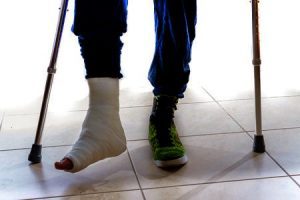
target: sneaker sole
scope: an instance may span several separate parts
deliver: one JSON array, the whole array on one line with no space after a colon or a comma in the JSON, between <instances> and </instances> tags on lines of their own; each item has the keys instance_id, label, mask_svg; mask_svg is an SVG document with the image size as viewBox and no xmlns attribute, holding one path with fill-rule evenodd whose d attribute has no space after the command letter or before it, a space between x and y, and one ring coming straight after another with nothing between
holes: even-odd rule
<instances>
[{"instance_id":1,"label":"sneaker sole","mask_svg":"<svg viewBox=\"0 0 300 200\"><path fill-rule=\"evenodd\" d=\"M156 166L161 168L174 167L181 166L187 163L188 162L188 158L185 154L184 156L173 160L169 160L165 161L161 160L154 160L154 162Z\"/></svg>"}]
</instances>

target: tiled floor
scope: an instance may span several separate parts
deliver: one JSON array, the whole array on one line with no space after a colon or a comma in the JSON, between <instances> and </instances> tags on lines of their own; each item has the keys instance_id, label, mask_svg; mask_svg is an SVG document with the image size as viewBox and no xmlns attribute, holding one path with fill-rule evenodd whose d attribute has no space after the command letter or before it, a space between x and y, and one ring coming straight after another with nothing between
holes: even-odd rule
<instances>
[{"instance_id":1,"label":"tiled floor","mask_svg":"<svg viewBox=\"0 0 300 200\"><path fill-rule=\"evenodd\" d=\"M2 30L0 40L1 46L0 77L0 200L17 199L64 199L77 200L81 199L160 200L188 200L192 199L219 200L296 200L300 199L300 88L299 73L300 31L299 24L299 0L286 0L284 4L280 0L261 1L261 6L262 90L263 126L267 151L263 154L252 153L253 136L255 129L253 86L253 74L251 48L251 5L248 1L198 0L198 15L197 38L194 43L191 79L185 98L179 102L175 120L189 158L188 164L178 169L164 170L155 167L152 161L147 136L147 126L152 103L151 87L146 79L154 44L152 1L138 0L129 0L128 32L123 39L125 43L122 62L124 77L121 82L121 116L128 142L128 151L120 156L99 162L76 174L61 172L54 169L53 162L60 159L69 149L78 136L87 107L87 88L84 78L84 71L76 39L69 30L72 22L72 12L68 13L58 64L58 72L55 77L43 139L43 159L41 164L32 165L26 160L34 139L48 62L53 39L60 0L48 1L31 0L25 1L16 0L0 2L0 18L2 27L9 27ZM73 10L73 4L71 0L69 10Z\"/></svg>"}]
</instances>

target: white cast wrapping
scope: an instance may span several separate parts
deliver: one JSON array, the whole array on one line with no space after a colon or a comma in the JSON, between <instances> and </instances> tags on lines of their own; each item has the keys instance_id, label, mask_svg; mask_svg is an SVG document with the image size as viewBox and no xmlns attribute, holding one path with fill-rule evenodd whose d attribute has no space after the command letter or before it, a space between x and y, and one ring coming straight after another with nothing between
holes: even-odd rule
<instances>
[{"instance_id":1,"label":"white cast wrapping","mask_svg":"<svg viewBox=\"0 0 300 200\"><path fill-rule=\"evenodd\" d=\"M81 133L78 141L74 144L72 149L65 157L70 159L73 163L73 169L68 171L74 173L85 168L91 164L103 159L119 155L126 150L126 140L123 128L122 127L119 115L119 80L112 78L88 78L89 92L89 108L85 119L83 123Z\"/></svg>"}]
</instances>

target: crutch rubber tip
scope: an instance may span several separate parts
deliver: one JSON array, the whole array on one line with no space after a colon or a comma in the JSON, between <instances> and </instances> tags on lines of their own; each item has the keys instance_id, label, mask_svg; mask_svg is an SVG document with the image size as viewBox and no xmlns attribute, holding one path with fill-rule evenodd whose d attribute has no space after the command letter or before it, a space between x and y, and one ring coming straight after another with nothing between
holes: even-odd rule
<instances>
[{"instance_id":1,"label":"crutch rubber tip","mask_svg":"<svg viewBox=\"0 0 300 200\"><path fill-rule=\"evenodd\" d=\"M40 163L42 158L41 152L42 150L42 145L34 144L33 143L31 150L30 155L29 153L28 159L31 163L35 164L36 163Z\"/></svg>"},{"instance_id":2,"label":"crutch rubber tip","mask_svg":"<svg viewBox=\"0 0 300 200\"><path fill-rule=\"evenodd\" d=\"M265 144L263 135L255 135L254 137L253 150L254 152L259 153L264 153L265 151Z\"/></svg>"}]
</instances>

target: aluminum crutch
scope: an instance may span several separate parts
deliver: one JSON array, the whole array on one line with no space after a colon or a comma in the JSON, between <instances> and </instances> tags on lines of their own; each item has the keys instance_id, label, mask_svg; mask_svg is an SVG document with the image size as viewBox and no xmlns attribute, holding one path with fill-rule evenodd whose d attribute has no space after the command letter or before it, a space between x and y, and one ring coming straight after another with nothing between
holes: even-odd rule
<instances>
[{"instance_id":1,"label":"aluminum crutch","mask_svg":"<svg viewBox=\"0 0 300 200\"><path fill-rule=\"evenodd\" d=\"M265 147L264 138L262 132L262 120L261 99L261 88L260 69L261 63L260 52L260 48L259 27L259 15L258 6L259 0L252 0L252 25L253 47L253 61L252 61L254 68L254 76L255 98L255 112L256 128L256 132L254 138L253 151L257 153L261 153L265 152Z\"/></svg>"},{"instance_id":2,"label":"aluminum crutch","mask_svg":"<svg viewBox=\"0 0 300 200\"><path fill-rule=\"evenodd\" d=\"M60 44L63 31L66 14L68 5L68 0L62 0L60 10L59 16L56 33L53 47L49 65L47 72L48 74L45 87L42 104L39 119L34 143L32 146L31 151L27 159L33 163L40 163L42 158L41 152L42 150L41 140L47 113L48 106L50 94L52 86L54 75L56 72L56 65Z\"/></svg>"}]
</instances>

